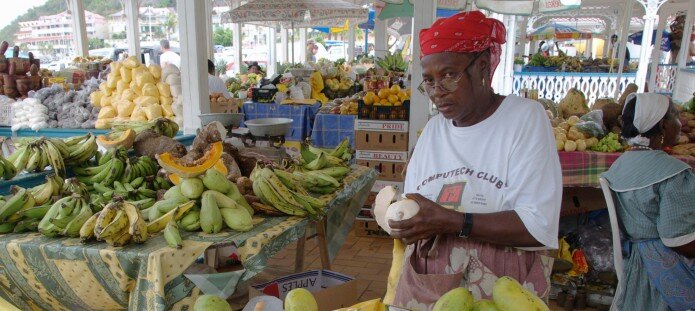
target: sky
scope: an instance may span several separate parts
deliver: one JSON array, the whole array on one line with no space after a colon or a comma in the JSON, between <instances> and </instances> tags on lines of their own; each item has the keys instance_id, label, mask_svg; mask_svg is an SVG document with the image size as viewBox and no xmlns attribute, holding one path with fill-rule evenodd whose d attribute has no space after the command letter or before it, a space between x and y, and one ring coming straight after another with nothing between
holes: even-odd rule
<instances>
[{"instance_id":1,"label":"sky","mask_svg":"<svg viewBox=\"0 0 695 311\"><path fill-rule=\"evenodd\" d=\"M19 1L13 0L2 0L2 10L0 10L0 28L4 27L11 23L15 18L27 12L31 8L43 4L48 0L23 0Z\"/></svg>"}]
</instances>

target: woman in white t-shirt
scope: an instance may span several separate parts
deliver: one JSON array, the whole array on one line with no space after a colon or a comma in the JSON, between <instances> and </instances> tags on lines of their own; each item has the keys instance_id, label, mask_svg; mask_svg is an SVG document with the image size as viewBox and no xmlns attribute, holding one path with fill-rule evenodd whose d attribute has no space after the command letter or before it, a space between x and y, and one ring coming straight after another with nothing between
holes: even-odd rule
<instances>
[{"instance_id":1,"label":"woman in white t-shirt","mask_svg":"<svg viewBox=\"0 0 695 311\"><path fill-rule=\"evenodd\" d=\"M420 212L413 218L398 222L391 221L392 236L408 245L402 258L396 255L390 276L386 301L402 307L417 310L429 310L441 295L456 287L467 287L477 299L490 298L495 280L504 275L513 277L543 298L548 294L552 259L537 250L557 248L557 237L562 188L561 170L550 123L541 105L537 102L518 97L495 94L490 84L495 69L499 62L501 44L505 42L505 27L498 20L486 18L480 11L459 13L449 18L439 20L420 33L421 59L424 80L419 89L431 99L440 113L429 121L421 135L408 165L404 193L420 205Z\"/></svg>"}]
</instances>

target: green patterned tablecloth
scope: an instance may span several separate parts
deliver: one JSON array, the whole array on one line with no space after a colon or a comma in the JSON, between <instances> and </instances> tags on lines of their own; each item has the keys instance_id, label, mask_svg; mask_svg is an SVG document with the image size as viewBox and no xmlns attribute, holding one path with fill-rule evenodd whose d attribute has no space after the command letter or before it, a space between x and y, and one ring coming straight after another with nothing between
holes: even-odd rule
<instances>
[{"instance_id":1,"label":"green patterned tablecloth","mask_svg":"<svg viewBox=\"0 0 695 311\"><path fill-rule=\"evenodd\" d=\"M245 271L241 280L247 280L265 268L269 258L286 246L296 241L304 234L308 223L307 219L292 217L254 217L254 230L244 233L227 231L212 235L201 233L183 233L184 247L179 250L168 247L162 236L153 237L144 244L115 248L103 243L81 244L79 239L65 238L48 238L36 233L0 235L0 296L22 310L94 310L117 309L142 310L190 310L200 292L182 273L213 244L236 243ZM327 208L327 239L330 257L335 256L343 243L376 178L376 172L365 167L353 166L353 171L345 180L346 187L339 192Z\"/></svg>"}]
</instances>

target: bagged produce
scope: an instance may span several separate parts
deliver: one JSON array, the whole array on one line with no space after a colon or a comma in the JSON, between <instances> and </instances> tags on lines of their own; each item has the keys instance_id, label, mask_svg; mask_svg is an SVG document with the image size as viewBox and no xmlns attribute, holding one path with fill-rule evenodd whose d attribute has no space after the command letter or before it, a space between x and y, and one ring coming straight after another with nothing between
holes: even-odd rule
<instances>
[{"instance_id":1,"label":"bagged produce","mask_svg":"<svg viewBox=\"0 0 695 311\"><path fill-rule=\"evenodd\" d=\"M130 83L132 80L132 73L131 69L124 66L120 68L120 75L121 81L125 82L126 83Z\"/></svg>"},{"instance_id":2,"label":"bagged produce","mask_svg":"<svg viewBox=\"0 0 695 311\"><path fill-rule=\"evenodd\" d=\"M169 84L168 84L164 82L158 82L156 85L158 90L159 96L170 97L171 97L171 93L170 89Z\"/></svg>"},{"instance_id":3,"label":"bagged produce","mask_svg":"<svg viewBox=\"0 0 695 311\"><path fill-rule=\"evenodd\" d=\"M148 66L148 69L151 74L154 78L155 80L159 80L161 78L162 70L160 66L156 64L152 64Z\"/></svg>"},{"instance_id":4,"label":"bagged produce","mask_svg":"<svg viewBox=\"0 0 695 311\"><path fill-rule=\"evenodd\" d=\"M143 87L142 88L142 95L145 96L149 96L156 97L160 96L158 89L153 83L145 83Z\"/></svg>"}]
</instances>

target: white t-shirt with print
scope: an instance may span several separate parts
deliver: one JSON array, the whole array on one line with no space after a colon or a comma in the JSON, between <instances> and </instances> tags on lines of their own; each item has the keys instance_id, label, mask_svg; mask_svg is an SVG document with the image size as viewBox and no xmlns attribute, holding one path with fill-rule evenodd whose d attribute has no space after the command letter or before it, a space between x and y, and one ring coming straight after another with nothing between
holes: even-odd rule
<instances>
[{"instance_id":1,"label":"white t-shirt with print","mask_svg":"<svg viewBox=\"0 0 695 311\"><path fill-rule=\"evenodd\" d=\"M163 64L162 65L166 63L175 65L178 68L180 68L180 63L181 59L180 56L176 53L172 51L166 51L160 55L160 64Z\"/></svg>"},{"instance_id":2,"label":"white t-shirt with print","mask_svg":"<svg viewBox=\"0 0 695 311\"><path fill-rule=\"evenodd\" d=\"M425 197L444 206L468 213L487 213L515 210L531 235L548 248L558 248L557 236L562 192L561 168L550 123L542 106L538 102L516 96L507 96L495 113L480 123L466 127L455 127L451 121L444 118L441 114L434 117L428 122L421 135L408 165L404 193L419 193Z\"/></svg>"}]
</instances>

